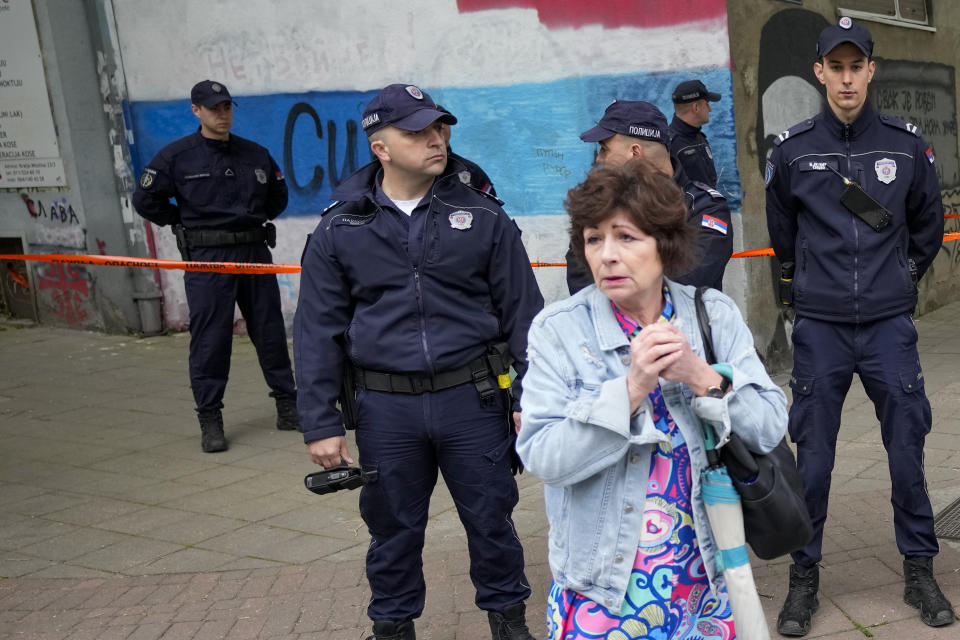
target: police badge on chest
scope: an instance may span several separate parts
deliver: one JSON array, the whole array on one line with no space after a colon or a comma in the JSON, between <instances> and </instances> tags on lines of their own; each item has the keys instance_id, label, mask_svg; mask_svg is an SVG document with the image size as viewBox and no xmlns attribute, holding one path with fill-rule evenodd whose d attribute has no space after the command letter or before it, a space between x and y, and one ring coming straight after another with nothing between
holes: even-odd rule
<instances>
[{"instance_id":1,"label":"police badge on chest","mask_svg":"<svg viewBox=\"0 0 960 640\"><path fill-rule=\"evenodd\" d=\"M453 229L462 230L466 230L471 228L473 215L469 212L464 210L458 210L448 215L450 224Z\"/></svg>"}]
</instances>

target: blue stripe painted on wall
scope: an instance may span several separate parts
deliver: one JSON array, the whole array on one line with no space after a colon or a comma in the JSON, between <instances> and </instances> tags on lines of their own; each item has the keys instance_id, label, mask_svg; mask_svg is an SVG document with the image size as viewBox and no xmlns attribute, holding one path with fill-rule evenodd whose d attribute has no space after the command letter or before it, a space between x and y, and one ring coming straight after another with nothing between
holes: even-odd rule
<instances>
[{"instance_id":1,"label":"blue stripe painted on wall","mask_svg":"<svg viewBox=\"0 0 960 640\"><path fill-rule=\"evenodd\" d=\"M692 71L595 76L505 86L425 89L461 120L453 129L452 148L480 165L488 172L511 215L562 214L566 191L582 180L593 160L596 145L580 142L578 134L594 125L612 99L647 100L657 105L670 120L672 116L671 92L679 81L699 77L712 90L723 94L722 102L714 103L711 121L704 129L710 141L719 175L719 189L727 196L733 211L740 211L740 185L737 170L731 76L729 69L704 69ZM362 111L375 92L346 92L238 96L233 131L266 146L285 172L292 192L286 215L315 215L329 204L332 187L353 170L371 160L366 140L358 125ZM195 130L197 123L186 99L166 102L133 102L130 107L135 143L131 148L137 173L166 144Z\"/></svg>"}]
</instances>

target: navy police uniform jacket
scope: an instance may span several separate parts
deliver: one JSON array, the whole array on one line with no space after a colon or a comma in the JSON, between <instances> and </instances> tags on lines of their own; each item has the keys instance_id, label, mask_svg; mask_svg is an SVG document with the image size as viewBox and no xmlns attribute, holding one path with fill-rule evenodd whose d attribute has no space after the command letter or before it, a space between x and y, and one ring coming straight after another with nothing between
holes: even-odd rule
<instances>
[{"instance_id":1,"label":"navy police uniform jacket","mask_svg":"<svg viewBox=\"0 0 960 640\"><path fill-rule=\"evenodd\" d=\"M698 265L693 270L685 274L666 274L677 282L697 287L706 286L721 290L724 272L733 250L733 230L730 211L725 198L720 192L703 183L689 180L682 165L673 157L674 181L683 189L690 224L696 227ZM566 257L568 289L571 295L594 282L593 277L586 265L580 265L572 250L568 250Z\"/></svg>"},{"instance_id":2,"label":"navy police uniform jacket","mask_svg":"<svg viewBox=\"0 0 960 640\"><path fill-rule=\"evenodd\" d=\"M411 217L377 203L376 194L381 173L379 161L371 162L346 179L332 194L339 201L327 209L304 250L299 301L294 323L294 348L299 395L298 402L305 442L344 434L336 403L346 358L360 368L395 373L430 375L459 368L483 354L487 345L502 339L508 343L518 375L514 391L526 369L527 330L544 303L516 225L504 212L497 199L463 182L459 174L468 169L453 157Z\"/></svg>"},{"instance_id":3,"label":"navy police uniform jacket","mask_svg":"<svg viewBox=\"0 0 960 640\"><path fill-rule=\"evenodd\" d=\"M684 168L688 177L692 180L704 183L711 187L715 187L717 183L717 175L711 150L706 137L700 127L695 127L674 116L669 126L671 138L669 148L671 155L678 159Z\"/></svg>"},{"instance_id":4,"label":"navy police uniform jacket","mask_svg":"<svg viewBox=\"0 0 960 640\"><path fill-rule=\"evenodd\" d=\"M844 124L826 106L820 114L787 130L777 138L766 168L766 214L772 246L780 262L794 262L793 298L796 314L835 322L867 322L913 311L917 301L917 289L910 270L910 261L914 262L918 280L932 263L941 246L944 227L943 209L933 154L915 125L876 111L867 102L855 122ZM855 182L893 215L890 224L878 232L840 203L846 186L843 177Z\"/></svg>"},{"instance_id":5,"label":"navy police uniform jacket","mask_svg":"<svg viewBox=\"0 0 960 640\"><path fill-rule=\"evenodd\" d=\"M265 147L232 133L226 141L205 138L198 131L168 145L159 151L141 173L138 187L133 196L134 207L145 218L158 225L181 224L188 229L217 229L229 231L241 231L256 228L277 217L287 205L288 192L282 173Z\"/></svg>"}]
</instances>

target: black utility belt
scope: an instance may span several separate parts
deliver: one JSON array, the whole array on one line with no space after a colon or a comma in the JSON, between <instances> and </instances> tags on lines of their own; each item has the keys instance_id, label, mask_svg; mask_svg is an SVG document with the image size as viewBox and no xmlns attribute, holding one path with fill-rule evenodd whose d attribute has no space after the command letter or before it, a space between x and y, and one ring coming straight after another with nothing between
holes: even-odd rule
<instances>
[{"instance_id":1,"label":"black utility belt","mask_svg":"<svg viewBox=\"0 0 960 640\"><path fill-rule=\"evenodd\" d=\"M231 231L212 229L183 229L188 248L194 248L228 246L252 243L267 243L271 248L275 246L275 227L269 223L265 226L243 231Z\"/></svg>"},{"instance_id":2,"label":"black utility belt","mask_svg":"<svg viewBox=\"0 0 960 640\"><path fill-rule=\"evenodd\" d=\"M497 389L510 389L509 368L512 362L507 350L507 343L498 343L488 347L487 352L464 366L434 375L401 374L376 371L353 367L356 388L389 393L418 394L443 390L467 383L473 383L477 388L483 401L491 400Z\"/></svg>"}]
</instances>

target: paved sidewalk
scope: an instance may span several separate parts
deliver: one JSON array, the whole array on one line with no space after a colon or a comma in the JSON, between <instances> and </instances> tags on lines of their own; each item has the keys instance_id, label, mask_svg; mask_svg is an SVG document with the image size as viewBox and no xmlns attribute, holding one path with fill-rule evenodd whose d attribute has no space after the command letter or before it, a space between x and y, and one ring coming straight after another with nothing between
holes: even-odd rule
<instances>
[{"instance_id":1,"label":"paved sidewalk","mask_svg":"<svg viewBox=\"0 0 960 640\"><path fill-rule=\"evenodd\" d=\"M357 512L357 491L318 497L303 489L302 476L313 471L299 435L274 429L275 412L248 339L236 338L224 414L230 451L203 455L186 374L188 335L182 334L141 339L31 326L0 320L0 640L278 638L358 640L370 632L364 609L369 595L362 568L368 537ZM894 544L886 458L871 405L856 381L845 408L826 535L819 611L810 638L960 638L960 623L938 631L926 628L902 601L901 559ZM960 302L918 319L927 391L933 404L934 428L927 441L927 477L936 512L960 496L960 336L955 328ZM441 486L432 502L425 566L429 590L426 611L416 625L419 639L489 639L485 615L475 608L468 570L465 538L450 497ZM528 603L528 618L540 639L549 576L541 484L524 473L515 521L527 552L528 572L535 594ZM785 593L787 558L770 563L754 562L756 579L772 624ZM960 544L945 541L935 566L947 596L960 605Z\"/></svg>"}]
</instances>

